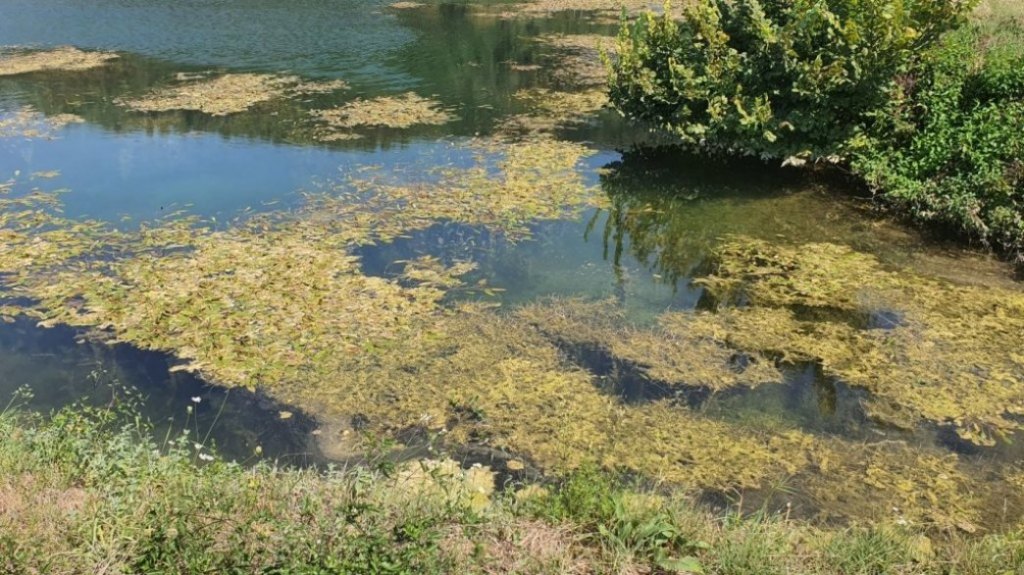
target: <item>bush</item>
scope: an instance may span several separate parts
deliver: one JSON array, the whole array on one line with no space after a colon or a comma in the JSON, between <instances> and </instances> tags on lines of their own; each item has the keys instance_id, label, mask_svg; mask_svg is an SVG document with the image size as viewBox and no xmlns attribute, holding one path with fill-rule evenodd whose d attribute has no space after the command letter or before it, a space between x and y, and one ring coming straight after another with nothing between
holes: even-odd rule
<instances>
[{"instance_id":1,"label":"bush","mask_svg":"<svg viewBox=\"0 0 1024 575\"><path fill-rule=\"evenodd\" d=\"M916 72L897 82L886 105L874 117L875 122L863 134L847 143L852 167L891 204L918 220L953 228L1012 254L1024 251L1024 72L1024 28L1014 21L968 25L948 35L926 54Z\"/></svg>"},{"instance_id":2,"label":"bush","mask_svg":"<svg viewBox=\"0 0 1024 575\"><path fill-rule=\"evenodd\" d=\"M838 154L844 143L858 131L866 115L885 104L893 77L912 66L918 53L964 19L967 7L959 1L911 0L699 0L679 23L669 17L643 16L635 24L624 26L620 35L619 58L612 75L611 99L624 114L671 131L692 147L778 158L791 156L824 157Z\"/></svg>"},{"instance_id":3,"label":"bush","mask_svg":"<svg viewBox=\"0 0 1024 575\"><path fill-rule=\"evenodd\" d=\"M890 205L919 221L943 226L1018 255L1024 250L1024 43L1022 24L1008 16L972 23L966 19L976 2L967 0L699 0L681 21L649 15L623 27L611 85L612 100L623 114L674 134L687 146L699 150L786 160L794 165L821 158L848 166Z\"/></svg>"}]
</instances>

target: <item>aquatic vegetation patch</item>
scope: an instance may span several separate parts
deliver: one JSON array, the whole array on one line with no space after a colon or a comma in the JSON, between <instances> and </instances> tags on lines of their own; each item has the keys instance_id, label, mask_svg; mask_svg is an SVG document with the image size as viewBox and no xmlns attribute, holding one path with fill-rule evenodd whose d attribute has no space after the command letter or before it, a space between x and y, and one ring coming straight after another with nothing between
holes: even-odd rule
<instances>
[{"instance_id":1,"label":"aquatic vegetation patch","mask_svg":"<svg viewBox=\"0 0 1024 575\"><path fill-rule=\"evenodd\" d=\"M56 49L41 51L15 51L8 49L0 49L0 76L8 76L47 71L80 71L100 67L111 61L119 57L115 54L107 52L84 51L71 47L61 47Z\"/></svg>"},{"instance_id":2,"label":"aquatic vegetation patch","mask_svg":"<svg viewBox=\"0 0 1024 575\"><path fill-rule=\"evenodd\" d=\"M360 127L380 127L403 129L418 125L442 125L454 120L455 116L436 101L409 92L398 96L386 96L370 99L357 99L339 108L311 111L312 116L323 124L325 129L322 138L331 138L337 130L345 131Z\"/></svg>"},{"instance_id":3,"label":"aquatic vegetation patch","mask_svg":"<svg viewBox=\"0 0 1024 575\"><path fill-rule=\"evenodd\" d=\"M503 19L547 17L562 12L577 12L590 15L601 22L613 23L618 22L621 14L624 10L630 14L636 14L648 11L661 12L665 4L660 2L645 0L534 0L510 5L500 4L492 8ZM681 8L676 4L685 6L686 2L677 2L672 5L673 14L681 12Z\"/></svg>"},{"instance_id":4,"label":"aquatic vegetation patch","mask_svg":"<svg viewBox=\"0 0 1024 575\"><path fill-rule=\"evenodd\" d=\"M277 99L293 97L300 94L327 93L347 88L345 83L337 80L321 82L305 81L295 76L284 76L265 74L242 73L225 75L213 78L196 79L189 77L142 97L117 99L117 103L131 110L141 112L160 112L176 110L192 110L215 116L221 116L243 112L258 104Z\"/></svg>"},{"instance_id":5,"label":"aquatic vegetation patch","mask_svg":"<svg viewBox=\"0 0 1024 575\"><path fill-rule=\"evenodd\" d=\"M624 311L611 301L556 300L524 306L517 311L517 316L534 325L546 336L562 346L570 348L599 349L614 360L635 366L652 382L671 387L700 388L718 391L740 386L752 387L765 383L782 383L782 375L771 360L756 352L748 354L737 351L729 346L714 314L694 312L666 314L660 317L660 325L652 329L631 327Z\"/></svg>"},{"instance_id":6,"label":"aquatic vegetation patch","mask_svg":"<svg viewBox=\"0 0 1024 575\"><path fill-rule=\"evenodd\" d=\"M1018 352L1024 340L1024 292L955 285L885 269L874 257L832 244L813 244L789 247L742 239L726 243L718 250L715 271L701 281L724 306L734 301L745 305L720 314L730 342L738 348L768 351L788 357L819 360L828 372L875 395L866 406L871 416L892 424L912 427L922 420L954 426L964 440L991 445L995 437L1021 429L1020 417L1024 412L1024 357ZM882 309L901 319L883 326L858 323ZM801 318L800 314L813 309L839 310L839 319Z\"/></svg>"},{"instance_id":7,"label":"aquatic vegetation patch","mask_svg":"<svg viewBox=\"0 0 1024 575\"><path fill-rule=\"evenodd\" d=\"M608 102L607 95L603 90L595 89L579 92L569 92L555 91L544 88L518 90L513 96L518 104L526 108L529 112L507 116L497 127L496 131L507 136L518 136L550 133L564 127L586 123L592 119Z\"/></svg>"},{"instance_id":8,"label":"aquatic vegetation patch","mask_svg":"<svg viewBox=\"0 0 1024 575\"><path fill-rule=\"evenodd\" d=\"M475 156L475 164L467 168L446 167L435 170L428 181L396 183L377 175L362 175L343 183L348 192L310 196L313 213L349 213L354 209L367 214L364 218L373 218L376 238L388 240L405 231L425 228L443 220L485 227L503 233L512 240L529 236L531 224L538 220L566 219L586 207L601 204L598 193L585 183L579 164L594 151L581 144L537 136L514 142L491 140L474 140L459 146L468 146ZM365 198L360 206L352 195Z\"/></svg>"},{"instance_id":9,"label":"aquatic vegetation patch","mask_svg":"<svg viewBox=\"0 0 1024 575\"><path fill-rule=\"evenodd\" d=\"M603 54L614 61L617 42L615 38L596 34L551 34L536 37L537 42L559 52L558 67L555 71L555 78L563 83L584 87L605 86L608 79L608 70L602 57Z\"/></svg>"},{"instance_id":10,"label":"aquatic vegetation patch","mask_svg":"<svg viewBox=\"0 0 1024 575\"><path fill-rule=\"evenodd\" d=\"M865 444L835 444L835 452L822 451L815 455L814 472L797 481L820 509L824 519L856 517L863 520L897 524L924 523L944 528L957 528L973 534L981 521L981 494L986 490L959 465L955 454L923 453L901 442L885 441Z\"/></svg>"},{"instance_id":11,"label":"aquatic vegetation patch","mask_svg":"<svg viewBox=\"0 0 1024 575\"><path fill-rule=\"evenodd\" d=\"M73 114L44 115L31 106L23 106L11 112L0 113L0 138L14 138L18 137L31 139L40 138L54 138L58 132L67 126L73 124L84 123L85 119Z\"/></svg>"},{"instance_id":12,"label":"aquatic vegetation patch","mask_svg":"<svg viewBox=\"0 0 1024 575\"><path fill-rule=\"evenodd\" d=\"M521 103L547 117L551 117L557 121L564 123L579 121L597 112L606 106L608 102L607 96L602 90L595 90L580 92L564 92L554 91L542 88L519 90L514 94L514 98Z\"/></svg>"},{"instance_id":13,"label":"aquatic vegetation patch","mask_svg":"<svg viewBox=\"0 0 1024 575\"><path fill-rule=\"evenodd\" d=\"M565 364L559 349L529 324L478 306L461 307L425 327L424 333L377 352L372 359L334 358L345 362L323 372L332 375L301 385L291 385L279 390L288 401L315 406L324 417L352 418L353 413L373 428L381 431L423 428L442 432L448 441L523 454L537 466L557 473L592 462L614 469L632 470L676 483L701 487L754 486L775 473L800 471L808 461L804 452L810 439L798 432L765 438L742 429L705 418L664 401L629 407L597 388L592 374Z\"/></svg>"},{"instance_id":14,"label":"aquatic vegetation patch","mask_svg":"<svg viewBox=\"0 0 1024 575\"><path fill-rule=\"evenodd\" d=\"M654 378L712 385L718 375L737 384L755 384L776 375L770 363L752 363L743 371L730 371L729 332L719 333L710 313L684 320L668 315L655 330L613 330L614 312L573 301L537 304L516 313L501 313L484 304L445 305L444 298L472 268L470 262L446 266L431 257L406 263L403 277L388 279L363 275L350 248L376 239L378 223L369 213L305 211L260 216L223 230L212 230L193 218L175 218L145 226L136 232L115 232L100 224L62 219L53 196L5 197L0 225L5 242L0 253L0 270L10 295L35 300L27 312L46 324L63 323L90 329L94 337L172 352L184 361L177 369L195 370L226 386L261 387L276 398L304 408L326 423L339 422L370 433L403 436L429 430L448 442L515 454L537 468L560 475L590 464L686 486L719 490L762 487L783 477L832 473L834 490L811 496L827 503L840 489L881 490L910 520L975 521L978 513L963 494L959 467L948 461L921 460L952 479L939 481L935 500L917 491L931 489L930 477L901 453L878 455L865 467L863 454L840 440L822 439L797 430L774 429L769 433L744 424L715 420L670 399L631 404L604 390L597 374L573 364L551 334L594 341L643 366ZM461 501L481 506L488 487L467 476ZM836 513L856 515L866 512L852 507ZM330 433L321 440L334 442L340 434Z\"/></svg>"}]
</instances>

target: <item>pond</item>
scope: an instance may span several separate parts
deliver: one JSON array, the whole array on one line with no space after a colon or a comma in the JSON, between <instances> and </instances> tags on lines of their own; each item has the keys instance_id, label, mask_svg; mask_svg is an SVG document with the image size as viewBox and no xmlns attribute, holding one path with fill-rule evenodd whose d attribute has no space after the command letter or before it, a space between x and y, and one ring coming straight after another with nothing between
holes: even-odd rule
<instances>
[{"instance_id":1,"label":"pond","mask_svg":"<svg viewBox=\"0 0 1024 575\"><path fill-rule=\"evenodd\" d=\"M159 434L191 427L238 461L269 456L302 465L358 458L364 436L396 438L409 458L435 442L501 469L513 460L551 478L588 463L721 499L784 507L826 521L863 519L933 523L969 531L1018 523L1024 513L1019 437L1024 424L1024 294L1012 268L981 252L942 242L878 215L868 196L835 173L691 157L667 145L664 137L626 124L604 105L602 53L614 58L617 13L543 2L458 4L264 0L183 2L100 0L86 8L68 0L7 1L0 22L0 195L2 214L0 363L7 368L0 395L28 385L43 410L80 401L110 401L111 384L139 388Z\"/></svg>"}]
</instances>

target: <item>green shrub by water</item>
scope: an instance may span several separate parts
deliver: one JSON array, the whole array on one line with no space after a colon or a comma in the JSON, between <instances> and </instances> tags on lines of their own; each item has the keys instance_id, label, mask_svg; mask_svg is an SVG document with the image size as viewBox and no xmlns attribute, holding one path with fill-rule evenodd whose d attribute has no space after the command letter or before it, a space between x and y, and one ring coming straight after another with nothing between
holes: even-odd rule
<instances>
[{"instance_id":1,"label":"green shrub by water","mask_svg":"<svg viewBox=\"0 0 1024 575\"><path fill-rule=\"evenodd\" d=\"M847 144L854 171L863 176L872 187L883 192L885 200L916 219L951 227L1017 255L1024 251L1024 27L1012 19L1000 22L971 23L947 35L931 49L913 74L902 78L883 108L876 112L867 131Z\"/></svg>"},{"instance_id":2,"label":"green shrub by water","mask_svg":"<svg viewBox=\"0 0 1024 575\"><path fill-rule=\"evenodd\" d=\"M749 155L796 165L821 161L849 168L899 212L920 221L938 225L1016 255L1024 251L1024 102L1024 28L1003 10L993 12L981 23L968 18L976 2L949 0L697 0L680 21L649 14L623 26L611 83L611 99L624 115L675 135L684 146L704 152Z\"/></svg>"}]
</instances>

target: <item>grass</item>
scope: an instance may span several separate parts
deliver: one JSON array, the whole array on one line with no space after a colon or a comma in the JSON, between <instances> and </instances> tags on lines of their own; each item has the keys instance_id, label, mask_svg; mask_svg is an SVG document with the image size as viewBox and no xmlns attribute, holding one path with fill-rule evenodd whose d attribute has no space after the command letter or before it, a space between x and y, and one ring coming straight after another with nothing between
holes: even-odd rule
<instances>
[{"instance_id":1,"label":"grass","mask_svg":"<svg viewBox=\"0 0 1024 575\"><path fill-rule=\"evenodd\" d=\"M778 514L709 511L683 496L645 489L595 470L584 470L547 486L510 484L479 506L460 470L445 474L443 465L429 462L326 470L280 468L267 461L246 465L222 460L187 433L155 442L148 424L136 416L129 399L108 407L71 406L48 417L11 408L0 413L0 574L160 573L703 573L727 575L804 574L929 574L986 575L1024 572L1024 536L1020 532L967 536L894 526L819 527Z\"/></svg>"}]
</instances>

